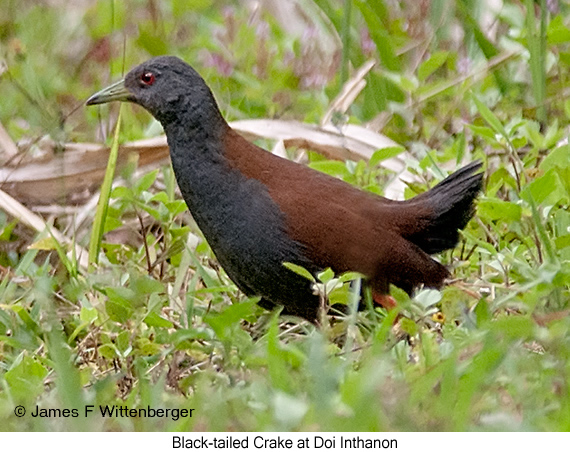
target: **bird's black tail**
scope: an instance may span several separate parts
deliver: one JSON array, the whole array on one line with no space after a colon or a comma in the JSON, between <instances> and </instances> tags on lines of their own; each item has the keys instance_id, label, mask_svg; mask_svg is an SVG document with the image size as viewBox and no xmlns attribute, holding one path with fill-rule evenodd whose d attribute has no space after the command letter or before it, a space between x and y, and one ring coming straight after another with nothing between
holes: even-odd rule
<instances>
[{"instance_id":1,"label":"bird's black tail","mask_svg":"<svg viewBox=\"0 0 570 452\"><path fill-rule=\"evenodd\" d=\"M458 230L464 228L474 214L474 201L482 187L483 173L478 172L482 166L481 161L475 161L455 172L428 191L405 202L410 219L414 218L414 225L410 227L405 235L406 239L417 245L428 254L434 254L452 248L457 244L459 237Z\"/></svg>"}]
</instances>

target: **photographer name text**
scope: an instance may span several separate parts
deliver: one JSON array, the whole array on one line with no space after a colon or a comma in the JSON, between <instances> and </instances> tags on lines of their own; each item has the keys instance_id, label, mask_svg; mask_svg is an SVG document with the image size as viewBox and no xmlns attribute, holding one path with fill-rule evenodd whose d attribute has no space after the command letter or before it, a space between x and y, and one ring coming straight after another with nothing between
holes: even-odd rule
<instances>
[{"instance_id":1,"label":"photographer name text","mask_svg":"<svg viewBox=\"0 0 570 452\"><path fill-rule=\"evenodd\" d=\"M104 418L167 418L175 421L181 418L189 418L193 416L195 409L159 408L153 408L149 406L142 408L130 408L126 406L112 405L85 405L83 409L75 408L70 409L48 408L41 408L37 406L28 414L35 418L76 418L80 416L88 417L94 414L99 414ZM16 414L20 417L22 415Z\"/></svg>"}]
</instances>

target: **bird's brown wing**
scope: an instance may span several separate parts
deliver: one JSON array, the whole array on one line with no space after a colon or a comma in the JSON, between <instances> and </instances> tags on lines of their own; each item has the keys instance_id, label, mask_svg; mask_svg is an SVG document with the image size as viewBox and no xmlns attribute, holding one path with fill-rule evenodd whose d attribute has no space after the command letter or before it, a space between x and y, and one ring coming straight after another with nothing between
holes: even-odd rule
<instances>
[{"instance_id":1,"label":"bird's brown wing","mask_svg":"<svg viewBox=\"0 0 570 452\"><path fill-rule=\"evenodd\" d=\"M344 182L306 167L275 156L250 143L235 133L228 134L226 141L226 155L231 164L245 175L260 180L268 189L270 195L284 214L290 237L304 245L308 258L321 268L331 267L335 272L356 271L361 272L371 280L373 288L380 293L386 293L390 282L409 292L416 286L422 283L432 287L440 287L449 273L443 266L432 259L417 246L402 237L401 230L404 223L400 217L404 213L413 221L404 203L394 201L359 190Z\"/></svg>"}]
</instances>

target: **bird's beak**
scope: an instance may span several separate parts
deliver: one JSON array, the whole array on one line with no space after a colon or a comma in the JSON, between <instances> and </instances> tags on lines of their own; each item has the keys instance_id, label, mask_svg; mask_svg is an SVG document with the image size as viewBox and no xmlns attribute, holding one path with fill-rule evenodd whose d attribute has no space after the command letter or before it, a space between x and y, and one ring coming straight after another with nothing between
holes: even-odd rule
<instances>
[{"instance_id":1,"label":"bird's beak","mask_svg":"<svg viewBox=\"0 0 570 452\"><path fill-rule=\"evenodd\" d=\"M106 103L113 101L130 101L133 99L133 95L129 92L125 85L125 81L123 79L94 94L86 101L86 105L94 105Z\"/></svg>"}]
</instances>

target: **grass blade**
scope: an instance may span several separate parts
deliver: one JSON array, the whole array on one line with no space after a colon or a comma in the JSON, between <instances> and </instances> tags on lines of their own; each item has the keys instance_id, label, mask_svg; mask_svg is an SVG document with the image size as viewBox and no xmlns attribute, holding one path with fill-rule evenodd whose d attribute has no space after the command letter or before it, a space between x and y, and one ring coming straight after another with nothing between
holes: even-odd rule
<instances>
[{"instance_id":1,"label":"grass blade","mask_svg":"<svg viewBox=\"0 0 570 452\"><path fill-rule=\"evenodd\" d=\"M546 122L546 113L544 104L546 95L546 66L545 62L546 54L546 9L545 0L539 2L541 15L539 29L537 30L535 14L535 5L533 0L526 0L525 5L527 11L526 16L527 38L530 57L530 65L532 81L533 94L537 108L536 115L538 120L543 124Z\"/></svg>"},{"instance_id":2,"label":"grass blade","mask_svg":"<svg viewBox=\"0 0 570 452\"><path fill-rule=\"evenodd\" d=\"M121 122L121 117L122 105L119 112L113 140L110 151L109 158L102 186L99 200L92 229L89 248L89 267L91 268L98 263L98 259L103 235L112 185L113 180L117 163L119 143L119 134Z\"/></svg>"}]
</instances>

